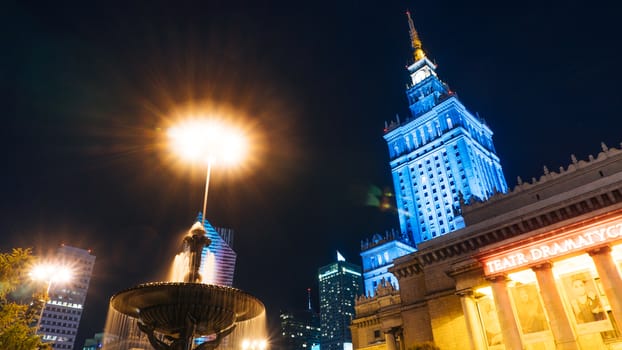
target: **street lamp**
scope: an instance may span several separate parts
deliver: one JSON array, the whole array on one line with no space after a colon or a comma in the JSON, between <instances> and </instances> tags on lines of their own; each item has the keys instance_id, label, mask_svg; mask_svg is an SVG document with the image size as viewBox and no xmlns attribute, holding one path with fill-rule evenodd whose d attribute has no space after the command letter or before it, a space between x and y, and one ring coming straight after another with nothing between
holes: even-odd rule
<instances>
[{"instance_id":1,"label":"street lamp","mask_svg":"<svg viewBox=\"0 0 622 350\"><path fill-rule=\"evenodd\" d=\"M45 263L34 266L30 273L30 277L34 280L46 283L46 290L43 299L43 303L36 326L36 330L39 329L46 303L49 298L49 293L53 283L65 283L69 281L73 278L73 271L66 266L58 264L49 263Z\"/></svg>"},{"instance_id":2,"label":"street lamp","mask_svg":"<svg viewBox=\"0 0 622 350\"><path fill-rule=\"evenodd\" d=\"M180 123L170 128L167 133L169 139L171 143L171 147L177 155L186 160L203 162L207 165L202 217L202 224L204 226L211 169L214 164L231 165L241 162L247 147L245 138L240 131L219 121L202 119L192 119Z\"/></svg>"},{"instance_id":3,"label":"street lamp","mask_svg":"<svg viewBox=\"0 0 622 350\"><path fill-rule=\"evenodd\" d=\"M268 344L266 340L264 339L244 339L241 344L241 349L244 350L263 350L267 349Z\"/></svg>"}]
</instances>

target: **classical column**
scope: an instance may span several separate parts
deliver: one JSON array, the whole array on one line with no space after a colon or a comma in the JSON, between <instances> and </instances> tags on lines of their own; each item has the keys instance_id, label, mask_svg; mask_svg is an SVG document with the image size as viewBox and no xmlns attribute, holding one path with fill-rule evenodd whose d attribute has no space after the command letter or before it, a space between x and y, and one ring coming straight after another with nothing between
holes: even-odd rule
<instances>
[{"instance_id":1,"label":"classical column","mask_svg":"<svg viewBox=\"0 0 622 350\"><path fill-rule=\"evenodd\" d=\"M503 339L506 349L511 350L522 350L523 346L521 337L512 307L509 294L507 289L506 276L497 276L489 279L492 283L492 289L498 316L502 332Z\"/></svg>"},{"instance_id":2,"label":"classical column","mask_svg":"<svg viewBox=\"0 0 622 350\"><path fill-rule=\"evenodd\" d=\"M397 347L394 334L392 329L390 329L384 332L385 336L385 341L387 346L387 350L398 350Z\"/></svg>"},{"instance_id":3,"label":"classical column","mask_svg":"<svg viewBox=\"0 0 622 350\"><path fill-rule=\"evenodd\" d=\"M573 329L566 313L564 309L560 295L556 285L552 270L552 265L547 262L531 268L535 273L543 302L549 316L549 321L557 350L577 350L579 349Z\"/></svg>"},{"instance_id":4,"label":"classical column","mask_svg":"<svg viewBox=\"0 0 622 350\"><path fill-rule=\"evenodd\" d=\"M400 350L406 350L403 338L403 328L400 327L395 333L395 336L397 340L398 348Z\"/></svg>"},{"instance_id":5,"label":"classical column","mask_svg":"<svg viewBox=\"0 0 622 350\"><path fill-rule=\"evenodd\" d=\"M486 343L480 321L479 320L477 309L472 290L465 290L457 293L460 298L464 315L471 346L471 349L476 350L483 350L487 349Z\"/></svg>"},{"instance_id":6,"label":"classical column","mask_svg":"<svg viewBox=\"0 0 622 350\"><path fill-rule=\"evenodd\" d=\"M606 296L609 301L613 315L618 324L622 324L622 298L619 293L622 291L622 279L611 254L611 248L608 246L604 246L591 251L589 253L594 263L602 284Z\"/></svg>"}]
</instances>

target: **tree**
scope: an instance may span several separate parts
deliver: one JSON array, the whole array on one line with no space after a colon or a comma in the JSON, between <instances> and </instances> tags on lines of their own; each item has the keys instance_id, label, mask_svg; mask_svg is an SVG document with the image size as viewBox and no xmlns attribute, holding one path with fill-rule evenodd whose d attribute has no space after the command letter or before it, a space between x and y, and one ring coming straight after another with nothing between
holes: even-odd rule
<instances>
[{"instance_id":1,"label":"tree","mask_svg":"<svg viewBox=\"0 0 622 350\"><path fill-rule=\"evenodd\" d=\"M22 304L9 300L9 294L21 285L27 277L27 272L33 260L30 249L21 249L17 248L10 253L0 253L0 349L26 350L45 349L51 349L48 344L43 344L40 337L36 334L36 330L32 325L38 316L38 308L31 305Z\"/></svg>"}]
</instances>

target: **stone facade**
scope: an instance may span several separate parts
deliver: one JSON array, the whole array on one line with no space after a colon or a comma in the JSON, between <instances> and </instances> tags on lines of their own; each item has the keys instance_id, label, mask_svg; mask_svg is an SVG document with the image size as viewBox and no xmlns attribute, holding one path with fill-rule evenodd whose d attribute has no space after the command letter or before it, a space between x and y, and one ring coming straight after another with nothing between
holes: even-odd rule
<instances>
[{"instance_id":1,"label":"stone facade","mask_svg":"<svg viewBox=\"0 0 622 350\"><path fill-rule=\"evenodd\" d=\"M358 301L352 327L355 349L377 348L381 342L369 336L369 332L377 329L399 335L394 343L402 349L408 349L421 342L432 341L442 349L616 349L621 347L622 303L622 279L619 272L622 266L622 150L601 144L602 152L583 161L571 156L572 164L551 173L545 166L542 177L527 183L518 178L518 185L508 194L497 193L485 202L462 203L462 212L467 227L419 244L418 251L395 260L391 271L400 283L399 296L391 296L392 303L382 303L386 295ZM385 337L384 347L390 349L389 338Z\"/></svg>"}]
</instances>

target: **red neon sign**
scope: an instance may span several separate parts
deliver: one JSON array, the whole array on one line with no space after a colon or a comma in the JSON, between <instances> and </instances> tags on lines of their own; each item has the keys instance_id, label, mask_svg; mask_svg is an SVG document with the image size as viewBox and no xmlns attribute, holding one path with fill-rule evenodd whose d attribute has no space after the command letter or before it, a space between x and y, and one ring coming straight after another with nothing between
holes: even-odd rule
<instances>
[{"instance_id":1,"label":"red neon sign","mask_svg":"<svg viewBox=\"0 0 622 350\"><path fill-rule=\"evenodd\" d=\"M618 220L613 222L596 226L589 228L584 228L541 240L488 257L481 259L484 269L486 275L496 274L507 271L549 260L556 257L583 250L622 239L622 220Z\"/></svg>"}]
</instances>

